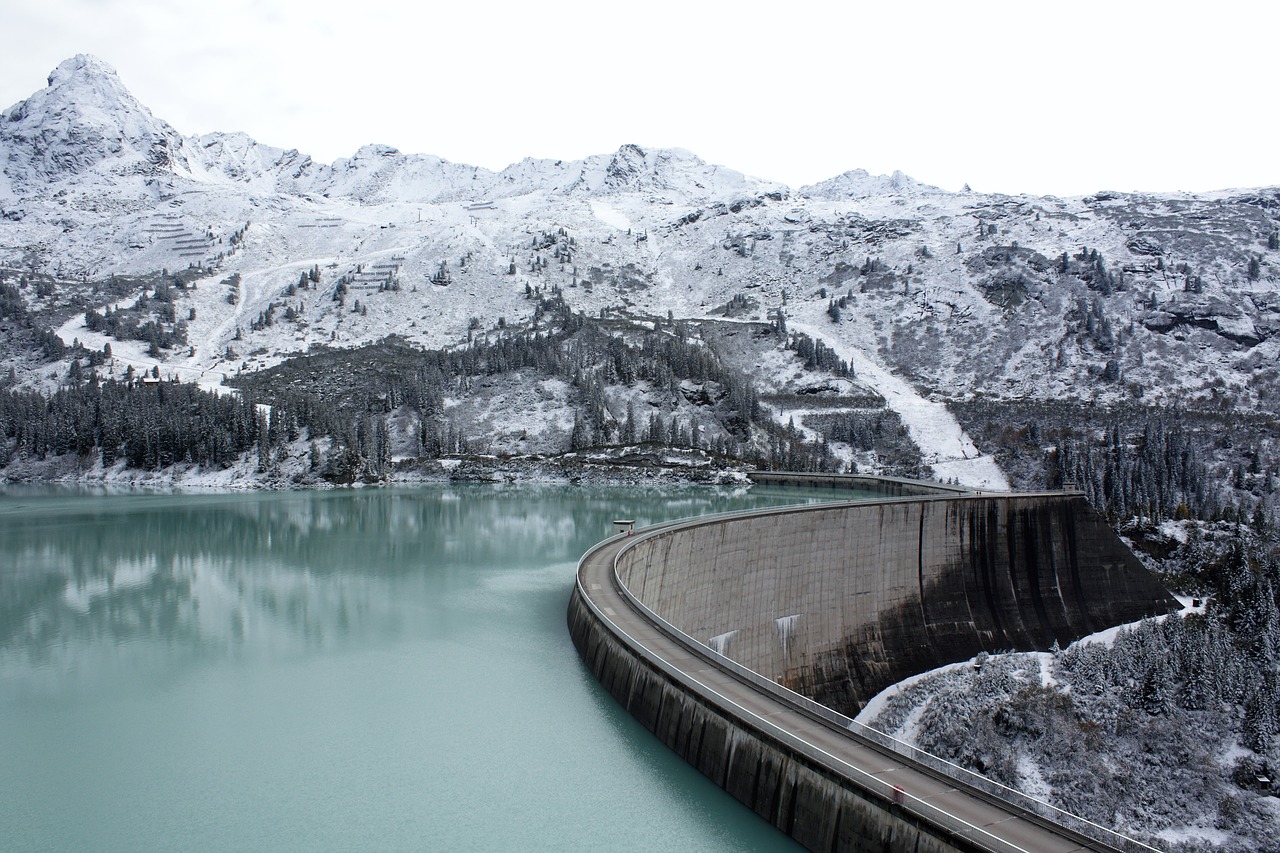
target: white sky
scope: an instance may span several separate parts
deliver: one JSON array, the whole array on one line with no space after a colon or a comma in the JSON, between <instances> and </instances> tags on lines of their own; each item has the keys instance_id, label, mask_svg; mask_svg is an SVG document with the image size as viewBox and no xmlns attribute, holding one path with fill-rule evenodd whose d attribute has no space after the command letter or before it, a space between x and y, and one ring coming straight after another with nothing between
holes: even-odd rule
<instances>
[{"instance_id":1,"label":"white sky","mask_svg":"<svg viewBox=\"0 0 1280 853\"><path fill-rule=\"evenodd\" d=\"M1280 184L1274 41L1280 30L1280 5L1271 0L1186 3L1007 0L788 2L505 2L474 0L406 4L389 0L290 2L283 0L5 0L0 9L0 109L42 88L49 70L75 53L92 53L114 66L135 96L184 134L242 130L264 143L298 149L326 163L372 141L497 170L526 156L573 159L614 150L623 143L686 148L708 161L799 187L857 167L884 174L896 169L943 188L1076 195L1103 189L1192 191Z\"/></svg>"}]
</instances>

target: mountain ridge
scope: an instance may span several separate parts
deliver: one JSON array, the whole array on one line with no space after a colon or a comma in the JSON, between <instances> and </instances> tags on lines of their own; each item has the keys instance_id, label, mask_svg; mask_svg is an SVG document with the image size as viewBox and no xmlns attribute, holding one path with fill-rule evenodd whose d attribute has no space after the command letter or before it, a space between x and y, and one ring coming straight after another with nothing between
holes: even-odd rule
<instances>
[{"instance_id":1,"label":"mountain ridge","mask_svg":"<svg viewBox=\"0 0 1280 853\"><path fill-rule=\"evenodd\" d=\"M0 131L11 146L37 148L41 154L53 149L47 167L8 175L12 181L52 180L77 174L111 156L151 153L150 165L175 164L175 174L196 177L217 173L274 191L323 193L347 190L359 198L363 193L347 173L364 170L383 171L391 159L400 187L409 189L411 201L438 201L483 195L521 193L554 186L557 191L599 194L624 188L671 189L662 178L672 176L666 164L673 160L723 190L787 189L781 183L748 177L727 167L708 165L685 149L647 149L624 143L616 151L576 160L524 159L496 171L454 162L429 154L406 154L393 147L372 142L326 165L299 151L266 145L241 132L216 132L186 137L154 115L125 88L113 66L94 56L82 53L59 64L49 76L47 88L5 109ZM421 190L422 177L433 172L441 187L425 192ZM80 147L82 156L69 156L67 148ZM74 139L66 135L73 127L80 132Z\"/></svg>"},{"instance_id":2,"label":"mountain ridge","mask_svg":"<svg viewBox=\"0 0 1280 853\"><path fill-rule=\"evenodd\" d=\"M1201 194L1113 193L1067 198L940 191L900 173L878 177L856 169L798 190L709 164L687 151L630 145L579 160L524 159L497 172L372 143L328 165L236 132L183 137L131 97L107 64L82 55L59 65L46 89L6 111L0 121L0 155L10 192L0 195L0 266L12 280L48 279L47 295L18 290L24 309L66 342L113 350L113 363L207 383L276 366L316 345L359 348L395 334L416 347L454 347L536 325L540 295L554 294L576 313L637 323L793 325L863 371L909 426L919 411L946 418L944 403L975 399L1073 399L1107 405L1189 405L1267 412L1278 389L1272 366L1280 356L1280 190L1269 188ZM187 349L177 348L169 319L159 346L124 340L93 327L118 300L113 287L162 275L182 279ZM915 432L932 467L963 476L973 443L948 427L945 443L921 420ZM750 352L738 366L766 390L780 388ZM805 413L778 406L776 417L805 424ZM49 370L22 373L48 389ZM786 374L785 383L831 388Z\"/></svg>"}]
</instances>

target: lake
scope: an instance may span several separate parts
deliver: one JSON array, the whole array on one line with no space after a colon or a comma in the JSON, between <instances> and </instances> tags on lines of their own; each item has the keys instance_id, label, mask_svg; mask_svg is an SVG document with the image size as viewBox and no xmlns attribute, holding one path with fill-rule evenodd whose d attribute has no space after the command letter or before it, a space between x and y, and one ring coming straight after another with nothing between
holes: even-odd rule
<instances>
[{"instance_id":1,"label":"lake","mask_svg":"<svg viewBox=\"0 0 1280 853\"><path fill-rule=\"evenodd\" d=\"M18 486L0 492L0 847L13 850L646 850L753 851L796 850L794 844L668 751L606 695L580 662L566 633L565 613L578 557L625 516L643 524L707 513L834 498L832 492L757 487L735 489L469 485L279 493L102 495Z\"/></svg>"}]
</instances>

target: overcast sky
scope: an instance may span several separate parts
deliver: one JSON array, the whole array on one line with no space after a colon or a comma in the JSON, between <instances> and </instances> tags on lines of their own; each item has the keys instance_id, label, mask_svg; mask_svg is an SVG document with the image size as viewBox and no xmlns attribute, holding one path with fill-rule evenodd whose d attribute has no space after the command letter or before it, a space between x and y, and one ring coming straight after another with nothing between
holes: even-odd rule
<instances>
[{"instance_id":1,"label":"overcast sky","mask_svg":"<svg viewBox=\"0 0 1280 853\"><path fill-rule=\"evenodd\" d=\"M614 150L623 143L688 149L705 160L798 187L856 168L884 174L896 170L947 189L1078 195L1100 190L1203 190L1280 184L1274 43L1280 27L1276 2L1003 2L803 2L502 2L459 0L408 7L392 0L285 2L278 0L11 0L0 13L0 108L43 88L48 71L75 53L92 53L114 66L135 96L184 134L241 130L264 143L301 150L326 163L372 141L495 169L528 156L571 159Z\"/></svg>"}]
</instances>

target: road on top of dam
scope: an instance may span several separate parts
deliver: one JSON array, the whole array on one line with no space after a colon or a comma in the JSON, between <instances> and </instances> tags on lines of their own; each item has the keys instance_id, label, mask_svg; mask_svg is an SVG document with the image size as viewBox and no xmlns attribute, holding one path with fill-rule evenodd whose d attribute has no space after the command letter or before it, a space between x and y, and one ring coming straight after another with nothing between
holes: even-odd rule
<instances>
[{"instance_id":1,"label":"road on top of dam","mask_svg":"<svg viewBox=\"0 0 1280 853\"><path fill-rule=\"evenodd\" d=\"M583 557L578 570L578 588L592 610L625 645L729 717L780 742L836 776L896 801L900 808L941 829L941 837L954 836L980 848L1001 853L1069 853L1073 851L1115 851L1119 849L1035 819L1024 810L963 787L936 772L929 771L829 723L820 722L793 705L760 690L694 652L635 608L616 586L614 563L619 552L636 538L623 534L604 541Z\"/></svg>"}]
</instances>

